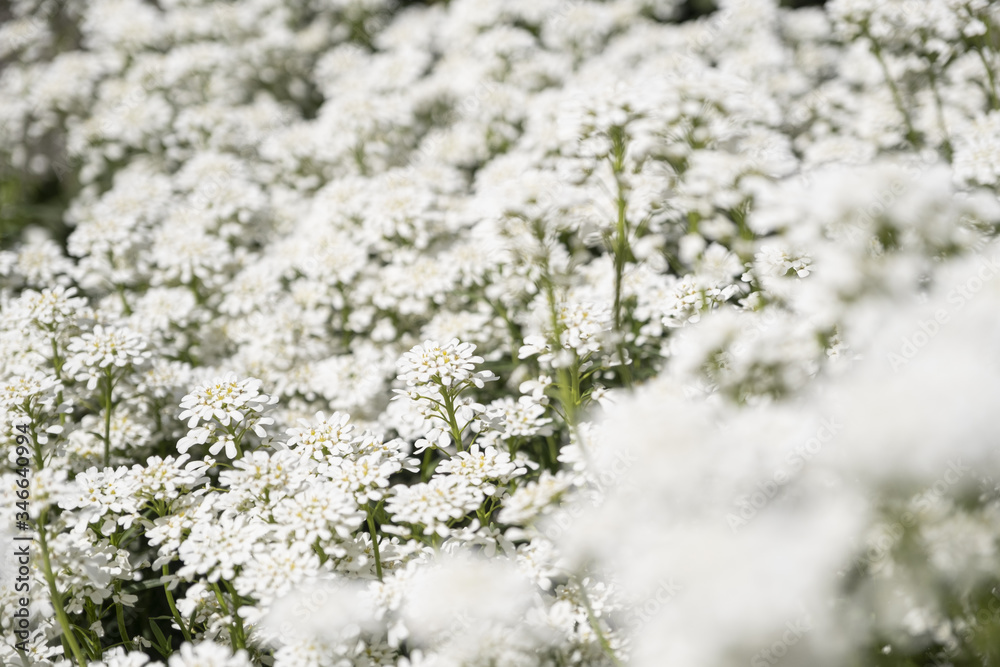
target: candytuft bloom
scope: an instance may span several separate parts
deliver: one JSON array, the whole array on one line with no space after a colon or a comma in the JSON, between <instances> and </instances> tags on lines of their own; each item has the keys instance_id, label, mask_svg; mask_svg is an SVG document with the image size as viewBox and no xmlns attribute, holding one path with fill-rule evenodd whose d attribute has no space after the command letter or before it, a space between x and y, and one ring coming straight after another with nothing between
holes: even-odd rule
<instances>
[{"instance_id":1,"label":"candytuft bloom","mask_svg":"<svg viewBox=\"0 0 1000 667\"><path fill-rule=\"evenodd\" d=\"M485 382L495 380L496 376L490 371L475 372L475 365L483 363L484 359L473 354L476 346L470 343L462 343L456 338L444 344L429 340L420 345L416 345L403 355L398 365L400 372L399 379L405 381L408 386L418 386L434 383L449 387L468 381L481 389Z\"/></svg>"},{"instance_id":2,"label":"candytuft bloom","mask_svg":"<svg viewBox=\"0 0 1000 667\"><path fill-rule=\"evenodd\" d=\"M229 374L201 386L183 398L180 405L183 409L178 418L182 420L187 419L187 428L194 429L201 420L207 422L215 418L224 426L228 426L231 422L240 423L250 412L261 412L262 406L275 403L277 398L260 393L261 380L252 378L237 381L236 374Z\"/></svg>"}]
</instances>

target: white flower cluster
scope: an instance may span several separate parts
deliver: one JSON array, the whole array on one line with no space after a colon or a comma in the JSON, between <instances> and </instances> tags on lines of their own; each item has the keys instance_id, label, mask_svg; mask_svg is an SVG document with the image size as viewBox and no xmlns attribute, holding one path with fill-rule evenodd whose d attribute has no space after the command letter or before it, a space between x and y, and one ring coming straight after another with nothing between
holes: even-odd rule
<instances>
[{"instance_id":1,"label":"white flower cluster","mask_svg":"<svg viewBox=\"0 0 1000 667\"><path fill-rule=\"evenodd\" d=\"M482 357L474 356L475 345L454 339L443 345L429 340L403 354L396 367L401 371L397 378L406 383L407 389L397 390L396 398L405 400L412 420L425 425L424 436L417 441L417 450L422 451L428 447L447 447L452 441L458 449L462 448L467 429L477 434L481 428L481 417L485 406L460 395L468 389L484 387L486 382L497 380L497 376L490 371L475 371L476 365L485 362Z\"/></svg>"},{"instance_id":2,"label":"white flower cluster","mask_svg":"<svg viewBox=\"0 0 1000 667\"><path fill-rule=\"evenodd\" d=\"M240 442L250 430L261 439L268 435L263 426L275 423L272 418L262 416L263 408L276 402L278 397L270 397L259 392L261 381L257 379L238 380L233 373L202 385L182 399L180 407L185 409L177 416L181 420L187 420L188 434L177 443L178 452L184 453L196 444L205 444L211 440L210 453L215 456L224 449L229 460L237 458ZM219 425L225 433L219 434Z\"/></svg>"},{"instance_id":3,"label":"white flower cluster","mask_svg":"<svg viewBox=\"0 0 1000 667\"><path fill-rule=\"evenodd\" d=\"M456 338L444 344L428 341L414 347L402 356L399 365L401 373L399 378L412 387L420 387L433 383L449 389L467 382L481 389L486 381L495 380L496 376L487 371L472 372L477 364L483 363L483 358L472 354L476 346L470 343L462 343Z\"/></svg>"},{"instance_id":4,"label":"white flower cluster","mask_svg":"<svg viewBox=\"0 0 1000 667\"><path fill-rule=\"evenodd\" d=\"M98 370L110 370L141 365L151 354L146 349L146 343L139 334L124 327L120 329L104 327L98 324L92 330L70 340L66 348L68 356L62 370L72 375L79 381L87 380L88 389L95 389L101 376Z\"/></svg>"},{"instance_id":5,"label":"white flower cluster","mask_svg":"<svg viewBox=\"0 0 1000 667\"><path fill-rule=\"evenodd\" d=\"M994 401L1000 393L1000 4L983 0L831 0L821 7L766 0L719 0L714 12L688 0L369 0L214 2L197 0L11 0L0 15L0 426L0 519L34 538L27 606L13 565L0 557L0 665L55 667L342 667L698 665L987 664L1000 636L992 615L1000 501Z\"/></svg>"}]
</instances>

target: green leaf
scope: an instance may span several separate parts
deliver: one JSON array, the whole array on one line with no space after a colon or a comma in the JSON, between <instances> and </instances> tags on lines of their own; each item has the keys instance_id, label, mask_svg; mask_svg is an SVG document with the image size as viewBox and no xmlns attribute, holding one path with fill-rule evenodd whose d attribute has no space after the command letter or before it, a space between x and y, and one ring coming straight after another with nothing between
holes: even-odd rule
<instances>
[{"instance_id":1,"label":"green leaf","mask_svg":"<svg viewBox=\"0 0 1000 667\"><path fill-rule=\"evenodd\" d=\"M172 649L170 643L166 638L158 627L154 620L150 617L149 624L154 635L157 640L158 644L153 644L153 646L165 659L172 653Z\"/></svg>"}]
</instances>

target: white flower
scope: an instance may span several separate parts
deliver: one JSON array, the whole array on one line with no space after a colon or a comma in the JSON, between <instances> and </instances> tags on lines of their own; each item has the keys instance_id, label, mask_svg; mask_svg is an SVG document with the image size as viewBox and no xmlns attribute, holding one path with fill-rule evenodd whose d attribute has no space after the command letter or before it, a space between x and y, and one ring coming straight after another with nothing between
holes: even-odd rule
<instances>
[{"instance_id":1,"label":"white flower","mask_svg":"<svg viewBox=\"0 0 1000 667\"><path fill-rule=\"evenodd\" d=\"M495 400L486 407L486 418L490 423L491 428L498 430L502 438L529 437L536 435L547 435L552 431L548 427L552 420L544 416L546 411L545 406L536 400L535 396L521 396L516 401L509 396ZM521 390L528 389L535 391L539 386L534 380L521 384Z\"/></svg>"},{"instance_id":2,"label":"white flower","mask_svg":"<svg viewBox=\"0 0 1000 667\"><path fill-rule=\"evenodd\" d=\"M299 540L288 545L281 543L259 544L255 546L253 559L244 567L234 583L237 593L243 596L251 596L264 605L269 604L274 598L290 591L292 587L306 579L315 578L320 566L320 560L312 546L313 540Z\"/></svg>"},{"instance_id":3,"label":"white flower","mask_svg":"<svg viewBox=\"0 0 1000 667\"><path fill-rule=\"evenodd\" d=\"M419 640L426 641L438 635L449 632L462 635L482 633L491 622L511 623L516 621L531 602L533 586L514 563L503 557L488 559L459 554L454 556L443 555L430 565L419 568L405 584L404 602L401 607L401 613L407 625Z\"/></svg>"},{"instance_id":4,"label":"white flower","mask_svg":"<svg viewBox=\"0 0 1000 667\"><path fill-rule=\"evenodd\" d=\"M602 332L610 330L611 324L611 310L608 306L590 303L572 303L561 305L558 311L558 317L562 330L560 341L563 347L573 349L581 357L600 349L598 338Z\"/></svg>"},{"instance_id":5,"label":"white flower","mask_svg":"<svg viewBox=\"0 0 1000 667\"><path fill-rule=\"evenodd\" d=\"M521 460L512 460L510 454L502 452L491 446L481 449L479 445L475 444L467 451L463 451L438 465L437 472L457 475L465 477L472 484L483 486L485 494L492 495L495 491L493 486L485 483L488 480L496 480L501 484L505 484L515 477L524 474L527 469Z\"/></svg>"},{"instance_id":6,"label":"white flower","mask_svg":"<svg viewBox=\"0 0 1000 667\"><path fill-rule=\"evenodd\" d=\"M481 505L485 497L483 489L465 477L457 474L433 478L429 483L421 483L410 486L399 486L395 488L395 494L386 501L386 510L397 523L407 523L424 526L424 535L438 534L446 537L449 531L447 524L450 520L460 519Z\"/></svg>"},{"instance_id":7,"label":"white flower","mask_svg":"<svg viewBox=\"0 0 1000 667\"><path fill-rule=\"evenodd\" d=\"M45 328L53 327L62 328L69 324L74 323L78 317L87 311L87 299L77 296L76 288L66 288L59 286L49 289L45 289L40 292L27 290L21 294L17 304L14 309L16 313L23 307L25 317Z\"/></svg>"},{"instance_id":8,"label":"white flower","mask_svg":"<svg viewBox=\"0 0 1000 667\"><path fill-rule=\"evenodd\" d=\"M177 457L169 456L163 458L156 456L148 458L145 464L135 464L128 475L134 486L132 491L137 497L161 500L170 500L209 479L203 475L207 465L202 461L190 461L188 454Z\"/></svg>"},{"instance_id":9,"label":"white flower","mask_svg":"<svg viewBox=\"0 0 1000 667\"><path fill-rule=\"evenodd\" d=\"M1000 177L1000 110L995 110L977 117L961 126L956 141L954 167L956 180L969 184L995 185Z\"/></svg>"},{"instance_id":10,"label":"white flower","mask_svg":"<svg viewBox=\"0 0 1000 667\"><path fill-rule=\"evenodd\" d=\"M771 277L783 277L792 273L801 278L807 277L810 272L811 259L808 255L802 254L792 255L785 249L771 245L762 245L755 255L754 264L760 275Z\"/></svg>"},{"instance_id":11,"label":"white flower","mask_svg":"<svg viewBox=\"0 0 1000 667\"><path fill-rule=\"evenodd\" d=\"M262 411L262 406L275 403L277 399L260 393L261 380L253 378L238 380L234 374L229 374L200 386L182 399L180 407L185 409L178 416L180 420L188 419L187 428L194 429L200 421L209 422L214 418L225 427L233 423L240 424L249 413ZM264 433L258 433L262 438Z\"/></svg>"},{"instance_id":12,"label":"white flower","mask_svg":"<svg viewBox=\"0 0 1000 667\"><path fill-rule=\"evenodd\" d=\"M543 405L547 404L547 398L545 395L545 390L552 385L553 380L550 376L542 374L536 379L524 381L519 385L518 391L523 394L530 395L533 401Z\"/></svg>"},{"instance_id":13,"label":"white flower","mask_svg":"<svg viewBox=\"0 0 1000 667\"><path fill-rule=\"evenodd\" d=\"M231 460L237 459L239 452L235 438L229 434L224 434L217 439L209 448L209 452L212 456L216 456L224 450L227 457Z\"/></svg>"},{"instance_id":14,"label":"white flower","mask_svg":"<svg viewBox=\"0 0 1000 667\"><path fill-rule=\"evenodd\" d=\"M572 484L572 478L562 471L554 475L545 469L538 479L520 488L504 500L503 508L497 518L501 523L516 524L526 524L531 522L540 514L551 507L556 501Z\"/></svg>"},{"instance_id":15,"label":"white flower","mask_svg":"<svg viewBox=\"0 0 1000 667\"><path fill-rule=\"evenodd\" d=\"M90 391L96 387L100 375L94 372L99 369L114 368L122 368L141 365L149 358L151 353L146 350L146 341L140 335L125 327L117 328L98 325L92 331L71 339L67 347L68 357L62 371L81 380L87 380Z\"/></svg>"},{"instance_id":16,"label":"white flower","mask_svg":"<svg viewBox=\"0 0 1000 667\"><path fill-rule=\"evenodd\" d=\"M181 543L177 553L184 565L177 573L181 578L192 580L197 576L207 576L208 582L215 582L222 578L232 580L235 575L235 570L252 559L254 544L270 532L271 527L261 521L252 520L244 514L234 518L222 517L217 519L213 517L201 517L193 524L191 532Z\"/></svg>"},{"instance_id":17,"label":"white flower","mask_svg":"<svg viewBox=\"0 0 1000 667\"><path fill-rule=\"evenodd\" d=\"M460 343L457 338L443 344L428 340L421 345L416 345L403 355L398 364L401 373L398 377L409 386L420 386L436 382L448 388L468 381L481 389L485 382L497 379L495 375L488 371L473 372L476 365L484 362L483 358L472 354L476 346L470 343Z\"/></svg>"},{"instance_id":18,"label":"white flower","mask_svg":"<svg viewBox=\"0 0 1000 667\"><path fill-rule=\"evenodd\" d=\"M317 469L317 473L340 485L345 491L354 494L359 504L363 504L371 500L379 501L383 498L389 485L389 477L400 470L403 465L386 451L376 451L353 458L339 460L335 459L328 463L321 464Z\"/></svg>"},{"instance_id":19,"label":"white flower","mask_svg":"<svg viewBox=\"0 0 1000 667\"><path fill-rule=\"evenodd\" d=\"M328 455L348 455L356 449L357 437L352 435L355 429L354 425L349 423L350 415L336 411L327 418L323 412L317 412L312 421L299 420L300 427L290 428L286 432L289 437L286 443L288 447L301 450L305 455L319 459Z\"/></svg>"},{"instance_id":20,"label":"white flower","mask_svg":"<svg viewBox=\"0 0 1000 667\"><path fill-rule=\"evenodd\" d=\"M546 353L539 360L543 363L551 358L550 350L551 346L543 335L530 335L525 337L523 343L519 349L517 358L522 359L542 353Z\"/></svg>"},{"instance_id":21,"label":"white flower","mask_svg":"<svg viewBox=\"0 0 1000 667\"><path fill-rule=\"evenodd\" d=\"M154 662L150 663L150 659L148 655L138 652L126 652L123 647L115 647L104 652L100 661L89 663L89 667L162 667L164 663L158 662Z\"/></svg>"},{"instance_id":22,"label":"white flower","mask_svg":"<svg viewBox=\"0 0 1000 667\"><path fill-rule=\"evenodd\" d=\"M312 545L318 541L325 545L335 536L341 540L348 539L353 531L361 525L366 515L359 510L353 495L336 483L317 480L310 482L304 491L284 499L275 506L272 512L274 519L281 528L282 532L304 544Z\"/></svg>"},{"instance_id":23,"label":"white flower","mask_svg":"<svg viewBox=\"0 0 1000 667\"><path fill-rule=\"evenodd\" d=\"M239 650L234 653L228 648L210 641L204 641L197 644L183 643L178 652L170 656L167 667L254 667L245 650Z\"/></svg>"},{"instance_id":24,"label":"white flower","mask_svg":"<svg viewBox=\"0 0 1000 667\"><path fill-rule=\"evenodd\" d=\"M178 451L183 454L195 445L204 444L215 435L217 428L215 424L210 423L207 425L194 428L188 431L187 435L179 440L177 444Z\"/></svg>"},{"instance_id":25,"label":"white flower","mask_svg":"<svg viewBox=\"0 0 1000 667\"><path fill-rule=\"evenodd\" d=\"M61 388L61 384L54 376L46 374L40 371L33 371L29 375L12 377L0 384L0 406L7 409L23 406L25 402L36 397L47 397L50 402Z\"/></svg>"}]
</instances>

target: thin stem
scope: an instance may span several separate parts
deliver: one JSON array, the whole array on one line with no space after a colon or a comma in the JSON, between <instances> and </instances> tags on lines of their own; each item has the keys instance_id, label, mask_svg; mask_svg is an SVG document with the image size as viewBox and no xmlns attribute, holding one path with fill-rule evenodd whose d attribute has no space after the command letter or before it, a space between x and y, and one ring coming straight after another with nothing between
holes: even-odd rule
<instances>
[{"instance_id":1,"label":"thin stem","mask_svg":"<svg viewBox=\"0 0 1000 667\"><path fill-rule=\"evenodd\" d=\"M504 321L510 338L510 347L511 359L516 362L520 343L519 344L520 337L517 325L511 320L508 312L499 299L495 301L486 298L487 302Z\"/></svg>"},{"instance_id":2,"label":"thin stem","mask_svg":"<svg viewBox=\"0 0 1000 667\"><path fill-rule=\"evenodd\" d=\"M125 315L129 315L133 314L133 311L129 304L127 300L125 286L124 284L118 283L115 287L120 299Z\"/></svg>"},{"instance_id":3,"label":"thin stem","mask_svg":"<svg viewBox=\"0 0 1000 667\"><path fill-rule=\"evenodd\" d=\"M366 507L367 515L367 522L372 541L377 576L380 582L383 578L383 574L379 548L378 541L378 534L374 520L373 511L370 505Z\"/></svg>"},{"instance_id":4,"label":"thin stem","mask_svg":"<svg viewBox=\"0 0 1000 667\"><path fill-rule=\"evenodd\" d=\"M110 434L111 424L112 402L113 381L111 368L109 367L105 369L105 392L103 397L104 417L104 433L103 437L104 449L104 467L110 467Z\"/></svg>"},{"instance_id":5,"label":"thin stem","mask_svg":"<svg viewBox=\"0 0 1000 667\"><path fill-rule=\"evenodd\" d=\"M78 626L72 626L81 633L79 637L83 645L82 648L86 653L90 661L97 660L103 655L103 651L99 638L93 630L84 630ZM64 653L65 651L65 643L64 645Z\"/></svg>"},{"instance_id":6,"label":"thin stem","mask_svg":"<svg viewBox=\"0 0 1000 667\"><path fill-rule=\"evenodd\" d=\"M587 593L582 580L578 582L582 600L587 613L589 623L594 632L603 651L606 654L613 664L620 667L622 663L618 659L603 632L601 628L598 620L593 610Z\"/></svg>"},{"instance_id":7,"label":"thin stem","mask_svg":"<svg viewBox=\"0 0 1000 667\"><path fill-rule=\"evenodd\" d=\"M558 448L554 436L547 436L546 439L548 446L548 452L550 459L550 467L554 473L558 468Z\"/></svg>"},{"instance_id":8,"label":"thin stem","mask_svg":"<svg viewBox=\"0 0 1000 667\"><path fill-rule=\"evenodd\" d=\"M225 601L224 596L218 582L213 582L212 585L217 600L224 614L233 616L233 620L236 621L236 615L233 611L231 614L228 604ZM233 625L230 625L229 632L231 643L234 649L241 648L236 629Z\"/></svg>"},{"instance_id":9,"label":"thin stem","mask_svg":"<svg viewBox=\"0 0 1000 667\"><path fill-rule=\"evenodd\" d=\"M625 162L626 142L624 128L614 128L612 132L613 148L612 168L615 176L617 191L616 197L617 213L615 237L612 243L614 270L613 327L616 346L621 367L619 374L626 387L631 387L631 374L627 366L624 344L623 319L623 283L625 267L631 253L629 239L629 232L626 213L627 209L626 186L622 179Z\"/></svg>"},{"instance_id":10,"label":"thin stem","mask_svg":"<svg viewBox=\"0 0 1000 667\"><path fill-rule=\"evenodd\" d=\"M931 86L936 106L937 118L943 140L942 147L945 153L946 159L951 163L953 155L953 147L949 137L945 121L941 96L937 84L937 78L932 68L929 73Z\"/></svg>"},{"instance_id":11,"label":"thin stem","mask_svg":"<svg viewBox=\"0 0 1000 667\"><path fill-rule=\"evenodd\" d=\"M884 77L891 92L897 109L903 117L907 130L907 140L915 147L919 147L918 134L915 129L911 118L909 112L903 102L902 97L896 84L890 73L879 44L869 33L866 26L864 32L865 36L871 41L872 47L872 51L879 63L883 72Z\"/></svg>"},{"instance_id":12,"label":"thin stem","mask_svg":"<svg viewBox=\"0 0 1000 667\"><path fill-rule=\"evenodd\" d=\"M425 450L420 472L421 482L427 482L430 476L432 469L431 467L433 448L430 446Z\"/></svg>"},{"instance_id":13,"label":"thin stem","mask_svg":"<svg viewBox=\"0 0 1000 667\"><path fill-rule=\"evenodd\" d=\"M52 361L56 379L62 384L61 368L63 364L63 360L59 355L58 345L53 330L52 334L51 343L53 357ZM63 402L63 393L61 388L57 393L56 400L57 406L61 406ZM60 418L60 425L65 425L67 414L60 410L59 420Z\"/></svg>"},{"instance_id":14,"label":"thin stem","mask_svg":"<svg viewBox=\"0 0 1000 667\"><path fill-rule=\"evenodd\" d=\"M618 128L619 132L613 132L613 159L612 164L617 186L617 194L616 198L617 214L615 236L612 246L614 258L614 297L613 316L615 332L620 332L622 323L622 284L628 244L628 231L627 226L625 188L621 178L624 165L624 131Z\"/></svg>"},{"instance_id":15,"label":"thin stem","mask_svg":"<svg viewBox=\"0 0 1000 667\"><path fill-rule=\"evenodd\" d=\"M63 631L63 635L80 667L87 667L87 662L77 641L62 602L62 597L57 588L49 554L45 525L48 511L43 509L38 520L39 543L43 561L43 571L49 590L52 603L59 623Z\"/></svg>"},{"instance_id":16,"label":"thin stem","mask_svg":"<svg viewBox=\"0 0 1000 667\"><path fill-rule=\"evenodd\" d=\"M239 597L232 585L227 581L224 582L233 602L232 613L237 629L239 640L239 648L246 648L245 631L242 618L240 617L238 612L239 606Z\"/></svg>"},{"instance_id":17,"label":"thin stem","mask_svg":"<svg viewBox=\"0 0 1000 667\"><path fill-rule=\"evenodd\" d=\"M559 365L557 370L559 396L567 424L572 428L575 424L575 414L576 402L572 399L571 389L572 381L566 368ZM558 313L554 289L551 280L545 280L546 294L550 309L550 315L553 332L552 337L553 350L559 350L562 346L561 340L562 328Z\"/></svg>"},{"instance_id":18,"label":"thin stem","mask_svg":"<svg viewBox=\"0 0 1000 667\"><path fill-rule=\"evenodd\" d=\"M37 470L44 468L44 459L41 446L38 442L37 433L35 426L35 417L26 406L25 412L29 419L29 425L30 443Z\"/></svg>"},{"instance_id":19,"label":"thin stem","mask_svg":"<svg viewBox=\"0 0 1000 667\"><path fill-rule=\"evenodd\" d=\"M990 95L991 109L994 110L1000 108L1000 96L998 96L995 74L986 56L986 44L992 44L991 29L992 22L986 17L981 18L986 26L986 33L975 41L975 48L981 60L986 71L990 87Z\"/></svg>"},{"instance_id":20,"label":"thin stem","mask_svg":"<svg viewBox=\"0 0 1000 667\"><path fill-rule=\"evenodd\" d=\"M455 441L457 450L462 452L462 430L458 426L456 413L454 403L454 396L452 396L451 389L442 385L441 387L444 405L447 415L447 419L451 436Z\"/></svg>"},{"instance_id":21,"label":"thin stem","mask_svg":"<svg viewBox=\"0 0 1000 667\"><path fill-rule=\"evenodd\" d=\"M986 70L990 87L990 108L993 110L1000 108L1000 97L998 97L997 87L994 73L986 57L984 50L981 46L976 46L976 50Z\"/></svg>"},{"instance_id":22,"label":"thin stem","mask_svg":"<svg viewBox=\"0 0 1000 667\"><path fill-rule=\"evenodd\" d=\"M119 598L114 604L116 611L116 615L119 633L121 637L124 646L127 651L133 651L132 643L129 637L125 623L123 608L120 597L121 591L121 582L116 580L115 585Z\"/></svg>"},{"instance_id":23,"label":"thin stem","mask_svg":"<svg viewBox=\"0 0 1000 667\"><path fill-rule=\"evenodd\" d=\"M190 643L192 639L188 629L176 606L174 598L169 588L169 582L164 582L164 590L168 604L176 622L177 622L186 641ZM162 567L162 572L165 579L169 574L168 565L164 564Z\"/></svg>"}]
</instances>

